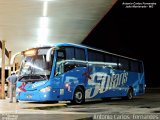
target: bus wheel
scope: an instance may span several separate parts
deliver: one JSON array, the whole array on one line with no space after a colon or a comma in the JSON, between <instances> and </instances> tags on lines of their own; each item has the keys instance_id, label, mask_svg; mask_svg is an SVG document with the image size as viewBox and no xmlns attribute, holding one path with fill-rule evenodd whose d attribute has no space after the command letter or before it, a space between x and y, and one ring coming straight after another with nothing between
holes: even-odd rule
<instances>
[{"instance_id":1,"label":"bus wheel","mask_svg":"<svg viewBox=\"0 0 160 120\"><path fill-rule=\"evenodd\" d=\"M17 104L19 102L17 98L16 101Z\"/></svg>"},{"instance_id":2,"label":"bus wheel","mask_svg":"<svg viewBox=\"0 0 160 120\"><path fill-rule=\"evenodd\" d=\"M133 97L133 92L132 88L129 88L126 98L129 100L131 100Z\"/></svg>"},{"instance_id":3,"label":"bus wheel","mask_svg":"<svg viewBox=\"0 0 160 120\"><path fill-rule=\"evenodd\" d=\"M133 97L133 89L131 87L128 89L127 96L123 97L122 98L122 99L127 100L131 100Z\"/></svg>"},{"instance_id":4,"label":"bus wheel","mask_svg":"<svg viewBox=\"0 0 160 120\"><path fill-rule=\"evenodd\" d=\"M84 91L81 87L77 87L74 93L73 100L74 101L70 101L74 104L81 104L85 102L85 96Z\"/></svg>"}]
</instances>

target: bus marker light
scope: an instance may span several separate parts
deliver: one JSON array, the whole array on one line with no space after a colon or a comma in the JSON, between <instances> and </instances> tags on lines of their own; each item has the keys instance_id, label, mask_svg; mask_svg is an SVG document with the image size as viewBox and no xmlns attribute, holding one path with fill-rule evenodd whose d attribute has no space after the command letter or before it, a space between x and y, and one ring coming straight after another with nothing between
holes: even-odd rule
<instances>
[{"instance_id":1,"label":"bus marker light","mask_svg":"<svg viewBox=\"0 0 160 120\"><path fill-rule=\"evenodd\" d=\"M69 83L66 83L65 86L67 88L71 87L70 86Z\"/></svg>"},{"instance_id":2,"label":"bus marker light","mask_svg":"<svg viewBox=\"0 0 160 120\"><path fill-rule=\"evenodd\" d=\"M35 56L37 52L37 50L35 49L31 49L33 50L28 50L23 52L22 54L26 56Z\"/></svg>"}]
</instances>

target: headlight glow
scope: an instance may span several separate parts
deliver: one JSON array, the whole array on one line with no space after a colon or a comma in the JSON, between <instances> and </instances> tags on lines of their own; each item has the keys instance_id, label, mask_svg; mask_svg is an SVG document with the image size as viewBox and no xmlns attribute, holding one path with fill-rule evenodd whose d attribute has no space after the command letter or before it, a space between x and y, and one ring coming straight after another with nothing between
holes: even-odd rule
<instances>
[{"instance_id":1,"label":"headlight glow","mask_svg":"<svg viewBox=\"0 0 160 120\"><path fill-rule=\"evenodd\" d=\"M51 90L51 86L49 86L44 88L43 88L39 91L42 92L49 92Z\"/></svg>"},{"instance_id":2,"label":"headlight glow","mask_svg":"<svg viewBox=\"0 0 160 120\"><path fill-rule=\"evenodd\" d=\"M21 92L22 90L18 88L16 88L16 92Z\"/></svg>"}]
</instances>

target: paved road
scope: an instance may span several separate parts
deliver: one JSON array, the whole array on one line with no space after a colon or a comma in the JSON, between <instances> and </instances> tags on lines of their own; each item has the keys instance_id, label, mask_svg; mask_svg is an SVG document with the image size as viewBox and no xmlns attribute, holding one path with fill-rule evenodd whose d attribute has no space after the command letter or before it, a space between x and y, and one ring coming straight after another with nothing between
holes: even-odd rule
<instances>
[{"instance_id":1,"label":"paved road","mask_svg":"<svg viewBox=\"0 0 160 120\"><path fill-rule=\"evenodd\" d=\"M85 104L81 105L70 105L72 104L66 102L54 103L29 103L25 102L15 103L8 103L9 99L4 100L0 100L0 113L2 114L0 118L10 117L14 117L12 116L8 116L11 114L15 115L15 119L17 114L18 114L18 120L20 119L26 120L30 119L35 120L35 119L40 120L44 119L45 120L55 119L60 120L71 120L80 119L78 120L92 119L95 115L104 114L108 115L109 114L156 114L160 114L160 93L148 93L146 94L141 96L135 97L135 98L131 100L113 99L110 101L104 101L100 100L88 101Z\"/></svg>"}]
</instances>

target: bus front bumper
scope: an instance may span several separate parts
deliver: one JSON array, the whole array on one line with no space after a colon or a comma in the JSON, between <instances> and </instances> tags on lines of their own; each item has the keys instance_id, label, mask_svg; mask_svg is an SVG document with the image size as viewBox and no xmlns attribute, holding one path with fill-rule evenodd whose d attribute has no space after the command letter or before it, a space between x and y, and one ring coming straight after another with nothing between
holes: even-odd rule
<instances>
[{"instance_id":1,"label":"bus front bumper","mask_svg":"<svg viewBox=\"0 0 160 120\"><path fill-rule=\"evenodd\" d=\"M64 96L63 94L60 94L60 89L56 89L48 92L32 91L20 92L16 92L16 99L23 101L40 101L38 102L47 101L58 101L63 100Z\"/></svg>"}]
</instances>

